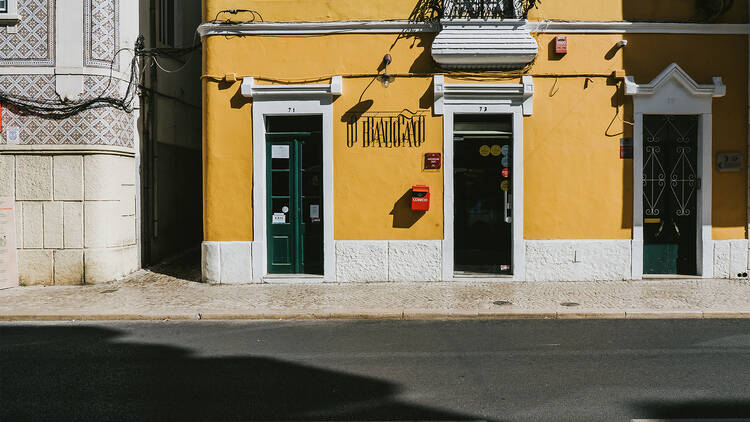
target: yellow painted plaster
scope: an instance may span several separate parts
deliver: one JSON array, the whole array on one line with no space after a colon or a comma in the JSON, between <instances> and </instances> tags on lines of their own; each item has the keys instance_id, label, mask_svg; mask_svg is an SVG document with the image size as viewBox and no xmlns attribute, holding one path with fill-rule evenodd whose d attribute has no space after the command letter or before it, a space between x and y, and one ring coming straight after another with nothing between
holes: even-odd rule
<instances>
[{"instance_id":1,"label":"yellow painted plaster","mask_svg":"<svg viewBox=\"0 0 750 422\"><path fill-rule=\"evenodd\" d=\"M622 70L640 83L648 82L672 62L677 62L700 83L710 83L713 76L722 76L727 86L727 97L714 100L714 151L735 151L746 154L747 66L747 36L570 35L568 56L557 57L548 53L553 34L539 35L540 54L528 74L535 76L534 116L524 118L525 190L525 237L529 239L630 238L632 217L632 161L619 159L619 137L630 135L628 122L632 122L632 100L622 96L621 84L606 75ZM357 104L372 100L369 111L398 111L403 108L428 109L432 104L431 74L438 73L428 52L433 35L401 38L395 35L356 34L352 35L306 36L209 37L204 40L205 74L218 75L233 73L278 79L259 83L298 82L344 75L344 95L334 101L335 238L340 239L442 239L441 173L421 171L423 152L442 152L442 117L429 117L426 146L415 150L366 150L346 147L346 128L340 117ZM209 79L205 84L205 193L206 240L252 240L252 194L251 106L239 93L240 83L224 84ZM746 188L745 173L714 173L714 239L745 238ZM432 209L409 228L393 228L393 206L412 184L429 184L432 188ZM465 83L499 81L518 83L519 75L508 75L447 72L447 80ZM372 77L386 52L394 56L389 71L401 76L387 89ZM623 51L611 48L622 38L630 42Z\"/></svg>"}]
</instances>

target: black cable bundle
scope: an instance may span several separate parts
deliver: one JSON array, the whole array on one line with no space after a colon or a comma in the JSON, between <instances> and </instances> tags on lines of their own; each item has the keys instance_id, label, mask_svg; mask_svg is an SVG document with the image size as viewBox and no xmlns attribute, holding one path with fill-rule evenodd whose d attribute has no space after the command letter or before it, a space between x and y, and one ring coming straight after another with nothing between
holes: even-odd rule
<instances>
[{"instance_id":1,"label":"black cable bundle","mask_svg":"<svg viewBox=\"0 0 750 422\"><path fill-rule=\"evenodd\" d=\"M156 58L162 57L179 60L199 49L201 44L195 44L191 47L179 48L157 48L147 49L143 47L143 36L139 36L134 49L124 48L117 51L111 61L109 79L107 85L97 97L75 101L66 101L59 99L52 100L33 98L4 92L0 92L0 105L7 107L12 112L19 115L29 115L58 120L69 118L85 110L110 107L130 113L135 109L133 105L139 87L141 76L139 72L138 60L142 57L150 58L160 68L167 72L173 72L161 67ZM128 84L124 95L120 98L115 97L108 93L113 83L114 78L113 74L116 58L122 51L133 51L133 57L130 62ZM173 71L180 71L184 66Z\"/></svg>"}]
</instances>

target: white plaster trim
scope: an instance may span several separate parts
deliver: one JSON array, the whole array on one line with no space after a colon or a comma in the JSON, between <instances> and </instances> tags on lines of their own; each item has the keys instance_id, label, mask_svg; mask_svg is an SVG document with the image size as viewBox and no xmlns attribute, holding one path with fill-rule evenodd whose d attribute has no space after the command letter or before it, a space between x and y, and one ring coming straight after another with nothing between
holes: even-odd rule
<instances>
[{"instance_id":1,"label":"white plaster trim","mask_svg":"<svg viewBox=\"0 0 750 422\"><path fill-rule=\"evenodd\" d=\"M539 22L528 22L526 26L532 33L574 33L597 34L631 34L635 33L650 34L690 34L743 35L750 34L750 24L714 24L692 23L645 22L615 21L610 22L602 21L571 21L565 22L544 20Z\"/></svg>"},{"instance_id":2,"label":"white plaster trim","mask_svg":"<svg viewBox=\"0 0 750 422\"><path fill-rule=\"evenodd\" d=\"M529 115L534 111L532 106L534 88L532 76L524 76L521 84L446 84L443 75L434 75L435 95L434 114L443 115L443 153L445 158L443 162L444 192L444 238L442 247L443 263L443 280L456 280L454 273L454 191L453 170L454 142L454 114L511 114L513 118L513 167L514 171L513 186L513 276L501 280L525 280L525 257L526 251L523 232L524 223L523 218L523 115Z\"/></svg>"},{"instance_id":3,"label":"white plaster trim","mask_svg":"<svg viewBox=\"0 0 750 422\"><path fill-rule=\"evenodd\" d=\"M263 35L286 34L327 34L376 33L407 33L436 32L440 29L438 23L416 22L404 20L396 21L341 21L319 22L266 22L231 24L203 23L198 28L198 32L201 36L222 35Z\"/></svg>"},{"instance_id":4,"label":"white plaster trim","mask_svg":"<svg viewBox=\"0 0 750 422\"><path fill-rule=\"evenodd\" d=\"M342 76L333 76L330 84L311 84L307 85L303 84L293 85L256 85L253 77L245 77L242 79L241 92L243 96L253 98L264 96L286 96L299 98L321 96L340 96L343 91L343 87Z\"/></svg>"},{"instance_id":5,"label":"white plaster trim","mask_svg":"<svg viewBox=\"0 0 750 422\"><path fill-rule=\"evenodd\" d=\"M374 33L432 33L439 32L442 26L437 23L423 22L413 22L405 20L397 21L344 21L322 22L269 22L225 24L204 23L198 27L198 32L201 36L222 35L269 35ZM521 28L533 33L573 33L596 34L630 34L634 33L651 34L694 34L717 35L750 35L750 24L714 24L616 21L571 21L565 22L544 20L546 21L528 22ZM494 22L490 20L452 20L448 22L479 25Z\"/></svg>"},{"instance_id":6,"label":"white plaster trim","mask_svg":"<svg viewBox=\"0 0 750 422\"><path fill-rule=\"evenodd\" d=\"M526 240L526 281L588 281L611 280L631 280L631 239L623 239L605 240L601 239L564 239L560 240Z\"/></svg>"},{"instance_id":7,"label":"white plaster trim","mask_svg":"<svg viewBox=\"0 0 750 422\"><path fill-rule=\"evenodd\" d=\"M60 155L81 154L85 155L92 154L99 154L118 155L132 157L136 155L136 150L132 148L104 145L10 145L4 144L0 146L0 155L6 154L31 154L54 155Z\"/></svg>"},{"instance_id":8,"label":"white plaster trim","mask_svg":"<svg viewBox=\"0 0 750 422\"><path fill-rule=\"evenodd\" d=\"M522 84L445 84L444 75L434 75L434 88L435 114L442 115L446 107L465 107L467 112L480 112L480 106L494 105L503 106L520 106L525 117L533 114L533 104L534 84L531 76L522 76Z\"/></svg>"},{"instance_id":9,"label":"white plaster trim","mask_svg":"<svg viewBox=\"0 0 750 422\"><path fill-rule=\"evenodd\" d=\"M531 62L536 58L539 49L537 42L525 27L523 20L443 20L441 30L432 43L431 54L436 63L445 68L484 69L499 69L523 66Z\"/></svg>"},{"instance_id":10,"label":"white plaster trim","mask_svg":"<svg viewBox=\"0 0 750 422\"><path fill-rule=\"evenodd\" d=\"M698 274L705 278L712 278L714 269L714 248L712 236L712 99L716 96L724 96L726 90L720 78L713 78L714 85L699 85L674 62L648 84L637 85L632 77L626 77L626 94L634 96L634 157L633 161L634 189L632 278L640 280L643 276L643 142L643 114L682 115L699 115L698 142L698 155L699 159L697 175L701 182L700 194L697 200L697 243L696 247Z\"/></svg>"},{"instance_id":11,"label":"white plaster trim","mask_svg":"<svg viewBox=\"0 0 750 422\"><path fill-rule=\"evenodd\" d=\"M334 189L333 166L333 107L332 93L336 90L331 87L337 82L327 85L320 85L325 89L311 92L309 90L299 91L284 85L275 85L273 89L281 91L288 95L258 95L250 80L249 83L254 97L252 110L253 120L253 181L253 226L254 230L253 255L253 280L260 283L268 273L267 267L266 192L266 133L265 116L287 116L318 115L322 117L323 130L322 137L323 159L323 188L324 196L323 207L324 281L336 281L335 250L333 228L334 217L333 196ZM243 84L248 78L244 78Z\"/></svg>"},{"instance_id":12,"label":"white plaster trim","mask_svg":"<svg viewBox=\"0 0 750 422\"><path fill-rule=\"evenodd\" d=\"M677 63L672 63L648 84L637 84L632 76L625 76L625 91L626 95L654 95L667 83L671 80L679 82L692 96L703 96L722 97L726 95L726 87L723 83L721 77L713 77L713 84L697 84Z\"/></svg>"}]
</instances>

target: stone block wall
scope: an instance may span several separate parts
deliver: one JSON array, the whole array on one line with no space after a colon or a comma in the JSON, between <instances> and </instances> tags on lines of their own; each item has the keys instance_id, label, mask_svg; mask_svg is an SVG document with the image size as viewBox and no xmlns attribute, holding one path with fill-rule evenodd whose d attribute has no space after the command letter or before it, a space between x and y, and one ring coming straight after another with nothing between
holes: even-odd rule
<instances>
[{"instance_id":1,"label":"stone block wall","mask_svg":"<svg viewBox=\"0 0 750 422\"><path fill-rule=\"evenodd\" d=\"M62 152L58 154L41 153L37 154L0 154L0 196L15 197L19 277L19 282L26 285L69 285L106 282L139 269L136 208L136 164L133 156L100 153L92 154L75 154Z\"/></svg>"}]
</instances>

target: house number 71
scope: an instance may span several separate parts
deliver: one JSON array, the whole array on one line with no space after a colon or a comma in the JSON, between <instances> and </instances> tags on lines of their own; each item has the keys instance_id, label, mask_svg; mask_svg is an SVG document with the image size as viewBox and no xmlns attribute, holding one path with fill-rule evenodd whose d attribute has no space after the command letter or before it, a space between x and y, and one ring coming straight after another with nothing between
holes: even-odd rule
<instances>
[{"instance_id":1,"label":"house number 71","mask_svg":"<svg viewBox=\"0 0 750 422\"><path fill-rule=\"evenodd\" d=\"M296 111L294 107L289 107L288 110L288 112L293 113Z\"/></svg>"}]
</instances>

